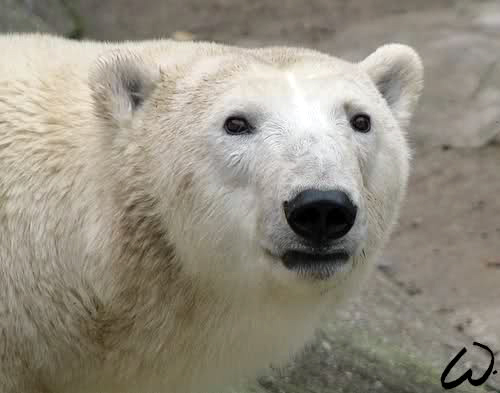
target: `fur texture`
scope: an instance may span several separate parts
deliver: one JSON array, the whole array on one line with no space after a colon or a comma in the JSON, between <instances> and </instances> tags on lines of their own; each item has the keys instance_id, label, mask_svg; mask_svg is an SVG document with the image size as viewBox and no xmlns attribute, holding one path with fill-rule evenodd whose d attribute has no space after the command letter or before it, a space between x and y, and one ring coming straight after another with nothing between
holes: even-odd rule
<instances>
[{"instance_id":1,"label":"fur texture","mask_svg":"<svg viewBox=\"0 0 500 393\"><path fill-rule=\"evenodd\" d=\"M331 312L331 306L347 297L361 281L392 231L406 187L410 159L405 130L422 87L422 65L415 51L403 45L385 45L357 65L311 50L296 48L243 49L208 43L180 43L166 40L117 43L76 42L44 35L0 35L0 166L0 393L120 393L199 392L252 377L272 363L284 363L312 337L322 312ZM339 244L352 253L348 264L327 280L313 280L285 268L279 258L285 250L297 248L301 244L285 222L282 203L308 187L339 188L347 192L360 210L354 227ZM252 135L228 135L222 130L225 118L244 113L256 128ZM355 133L348 118L361 110L372 117L371 133Z\"/></svg>"}]
</instances>

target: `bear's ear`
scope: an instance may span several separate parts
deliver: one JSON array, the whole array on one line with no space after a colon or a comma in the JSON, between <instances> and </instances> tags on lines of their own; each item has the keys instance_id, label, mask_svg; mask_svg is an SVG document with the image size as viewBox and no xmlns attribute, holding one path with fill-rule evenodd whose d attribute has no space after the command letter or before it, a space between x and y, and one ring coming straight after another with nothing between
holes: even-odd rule
<instances>
[{"instance_id":1,"label":"bear's ear","mask_svg":"<svg viewBox=\"0 0 500 393\"><path fill-rule=\"evenodd\" d=\"M369 76L387 102L397 120L402 128L406 127L414 111L422 90L423 84L423 65L418 53L408 46L399 44L388 44L379 48L361 62L359 64Z\"/></svg>"},{"instance_id":2,"label":"bear's ear","mask_svg":"<svg viewBox=\"0 0 500 393\"><path fill-rule=\"evenodd\" d=\"M151 94L155 88L160 78L160 68L146 63L140 56L124 51L114 51L99 58L92 68L89 77L89 82L94 102L94 109L98 117L114 126L120 126L131 120L135 112Z\"/></svg>"}]
</instances>

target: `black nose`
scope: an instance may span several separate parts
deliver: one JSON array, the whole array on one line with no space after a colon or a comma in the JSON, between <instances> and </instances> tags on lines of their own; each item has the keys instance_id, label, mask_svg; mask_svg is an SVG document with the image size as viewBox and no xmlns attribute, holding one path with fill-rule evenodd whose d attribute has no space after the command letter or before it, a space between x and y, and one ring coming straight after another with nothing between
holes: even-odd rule
<instances>
[{"instance_id":1,"label":"black nose","mask_svg":"<svg viewBox=\"0 0 500 393\"><path fill-rule=\"evenodd\" d=\"M316 243L323 243L340 238L347 234L354 224L357 212L357 208L351 201L347 194L341 191L333 190L323 191L311 189L300 192L293 200L284 203L285 214L288 223L294 232L309 241Z\"/></svg>"}]
</instances>

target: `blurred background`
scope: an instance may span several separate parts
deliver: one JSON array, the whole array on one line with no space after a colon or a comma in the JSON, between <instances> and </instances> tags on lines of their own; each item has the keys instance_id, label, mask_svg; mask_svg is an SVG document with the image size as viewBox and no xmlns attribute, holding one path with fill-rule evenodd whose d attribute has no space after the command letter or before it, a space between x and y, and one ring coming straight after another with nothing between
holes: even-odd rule
<instances>
[{"instance_id":1,"label":"blurred background","mask_svg":"<svg viewBox=\"0 0 500 393\"><path fill-rule=\"evenodd\" d=\"M474 340L488 345L500 360L500 1L458 0L275 0L0 0L0 32L39 31L56 33L73 39L132 40L164 37L179 40L209 40L249 47L276 45L306 46L352 60L359 60L384 43L399 42L414 46L423 58L426 73L423 99L408 134L415 152L408 196L399 225L372 279L363 293L325 325L315 346L293 366L261 381L257 389L268 391L351 392L379 391L404 393L443 391L438 379L451 358L465 345L469 350L462 366L485 370L490 359L471 346ZM490 376L483 389L500 392L499 374Z\"/></svg>"}]
</instances>

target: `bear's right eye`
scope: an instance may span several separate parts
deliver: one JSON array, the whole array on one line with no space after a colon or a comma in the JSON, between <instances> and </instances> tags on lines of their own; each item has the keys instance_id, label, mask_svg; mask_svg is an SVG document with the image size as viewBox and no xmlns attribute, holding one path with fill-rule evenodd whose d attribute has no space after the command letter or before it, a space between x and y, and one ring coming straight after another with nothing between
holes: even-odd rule
<instances>
[{"instance_id":1,"label":"bear's right eye","mask_svg":"<svg viewBox=\"0 0 500 393\"><path fill-rule=\"evenodd\" d=\"M366 133L370 131L371 127L371 121L369 116L365 114L358 114L353 117L350 121L351 125L353 128L355 130L362 133Z\"/></svg>"},{"instance_id":2,"label":"bear's right eye","mask_svg":"<svg viewBox=\"0 0 500 393\"><path fill-rule=\"evenodd\" d=\"M241 117L229 117L225 122L224 126L225 130L228 134L235 135L250 133L252 128L246 119Z\"/></svg>"}]
</instances>

